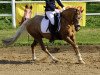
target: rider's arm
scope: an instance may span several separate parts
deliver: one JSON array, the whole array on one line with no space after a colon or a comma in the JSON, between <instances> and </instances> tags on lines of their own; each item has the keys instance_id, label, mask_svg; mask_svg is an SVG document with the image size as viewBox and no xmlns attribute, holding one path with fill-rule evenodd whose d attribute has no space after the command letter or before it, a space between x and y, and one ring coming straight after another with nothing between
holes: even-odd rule
<instances>
[{"instance_id":1,"label":"rider's arm","mask_svg":"<svg viewBox=\"0 0 100 75\"><path fill-rule=\"evenodd\" d=\"M62 0L56 0L59 5L63 8L64 6L61 1Z\"/></svg>"}]
</instances>

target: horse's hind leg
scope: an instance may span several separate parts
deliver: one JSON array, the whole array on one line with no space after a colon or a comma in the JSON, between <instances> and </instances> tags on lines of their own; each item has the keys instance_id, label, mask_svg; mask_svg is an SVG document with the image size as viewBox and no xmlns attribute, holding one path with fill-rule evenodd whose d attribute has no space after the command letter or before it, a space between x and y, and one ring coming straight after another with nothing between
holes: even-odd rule
<instances>
[{"instance_id":1,"label":"horse's hind leg","mask_svg":"<svg viewBox=\"0 0 100 75\"><path fill-rule=\"evenodd\" d=\"M41 46L42 50L48 54L55 62L59 62L58 61L48 50L45 46L41 38L39 41L39 43Z\"/></svg>"},{"instance_id":2,"label":"horse's hind leg","mask_svg":"<svg viewBox=\"0 0 100 75\"><path fill-rule=\"evenodd\" d=\"M85 63L82 58L78 47L74 41L76 40L70 38L69 36L68 38L67 36L66 41L72 45L74 49L78 59L79 63L85 64Z\"/></svg>"},{"instance_id":3,"label":"horse's hind leg","mask_svg":"<svg viewBox=\"0 0 100 75\"><path fill-rule=\"evenodd\" d=\"M34 39L33 43L31 44L32 54L32 59L35 60L36 60L36 57L34 48L37 44L38 42Z\"/></svg>"}]
</instances>

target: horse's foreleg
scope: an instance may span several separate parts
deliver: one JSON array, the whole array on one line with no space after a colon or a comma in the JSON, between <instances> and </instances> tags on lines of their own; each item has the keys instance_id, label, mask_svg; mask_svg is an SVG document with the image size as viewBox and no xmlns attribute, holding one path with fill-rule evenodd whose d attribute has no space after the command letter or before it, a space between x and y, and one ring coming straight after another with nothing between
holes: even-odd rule
<instances>
[{"instance_id":1,"label":"horse's foreleg","mask_svg":"<svg viewBox=\"0 0 100 75\"><path fill-rule=\"evenodd\" d=\"M46 53L56 62L58 61L48 50L45 46L42 40L43 39L39 40L39 42L43 51Z\"/></svg>"},{"instance_id":2,"label":"horse's foreleg","mask_svg":"<svg viewBox=\"0 0 100 75\"><path fill-rule=\"evenodd\" d=\"M76 44L75 36L73 35L69 38Z\"/></svg>"},{"instance_id":3,"label":"horse's foreleg","mask_svg":"<svg viewBox=\"0 0 100 75\"><path fill-rule=\"evenodd\" d=\"M72 45L74 49L78 59L79 63L85 64L85 63L82 58L78 47L75 42L74 37L73 39L69 37L68 38L67 36L66 41Z\"/></svg>"},{"instance_id":4,"label":"horse's foreleg","mask_svg":"<svg viewBox=\"0 0 100 75\"><path fill-rule=\"evenodd\" d=\"M33 61L36 60L36 57L34 48L37 44L38 43L35 39L31 45L32 53L32 57Z\"/></svg>"}]
</instances>

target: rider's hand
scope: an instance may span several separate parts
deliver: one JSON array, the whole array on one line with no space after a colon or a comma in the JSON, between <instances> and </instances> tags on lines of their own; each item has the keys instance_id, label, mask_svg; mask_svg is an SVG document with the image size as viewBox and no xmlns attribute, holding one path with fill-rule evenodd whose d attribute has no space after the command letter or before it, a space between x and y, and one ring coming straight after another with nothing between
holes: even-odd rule
<instances>
[{"instance_id":1,"label":"rider's hand","mask_svg":"<svg viewBox=\"0 0 100 75\"><path fill-rule=\"evenodd\" d=\"M63 7L62 10L63 12L65 9L65 7Z\"/></svg>"},{"instance_id":2,"label":"rider's hand","mask_svg":"<svg viewBox=\"0 0 100 75\"><path fill-rule=\"evenodd\" d=\"M65 8L64 6L61 11L62 13L65 9Z\"/></svg>"}]
</instances>

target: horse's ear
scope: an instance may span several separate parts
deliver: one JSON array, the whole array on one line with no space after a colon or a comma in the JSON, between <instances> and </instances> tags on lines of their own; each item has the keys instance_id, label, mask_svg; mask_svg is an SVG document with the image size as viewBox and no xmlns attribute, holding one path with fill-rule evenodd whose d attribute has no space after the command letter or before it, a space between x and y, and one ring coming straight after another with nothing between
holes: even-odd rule
<instances>
[{"instance_id":1,"label":"horse's ear","mask_svg":"<svg viewBox=\"0 0 100 75\"><path fill-rule=\"evenodd\" d=\"M26 5L25 8L28 8L28 5Z\"/></svg>"},{"instance_id":2,"label":"horse's ear","mask_svg":"<svg viewBox=\"0 0 100 75\"><path fill-rule=\"evenodd\" d=\"M31 11L32 9L32 4L30 7Z\"/></svg>"},{"instance_id":3,"label":"horse's ear","mask_svg":"<svg viewBox=\"0 0 100 75\"><path fill-rule=\"evenodd\" d=\"M84 10L85 9L79 11L81 11L81 14Z\"/></svg>"},{"instance_id":4,"label":"horse's ear","mask_svg":"<svg viewBox=\"0 0 100 75\"><path fill-rule=\"evenodd\" d=\"M81 13L85 10L81 8L83 7L77 7L77 8Z\"/></svg>"}]
</instances>

